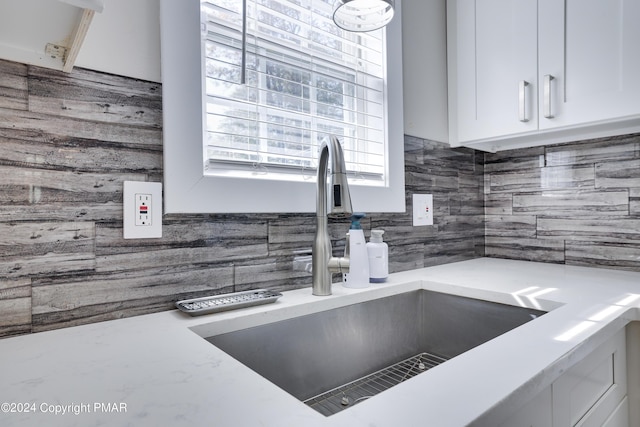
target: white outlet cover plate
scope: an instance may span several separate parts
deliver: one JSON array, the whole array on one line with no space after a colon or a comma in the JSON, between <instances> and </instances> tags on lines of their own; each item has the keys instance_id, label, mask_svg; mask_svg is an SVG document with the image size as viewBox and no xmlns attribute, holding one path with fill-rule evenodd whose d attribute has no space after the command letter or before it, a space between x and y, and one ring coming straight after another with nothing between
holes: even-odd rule
<instances>
[{"instance_id":1,"label":"white outlet cover plate","mask_svg":"<svg viewBox=\"0 0 640 427\"><path fill-rule=\"evenodd\" d=\"M157 238L162 238L162 183L156 182L146 182L124 181L123 186L123 229L124 239ZM151 196L151 201L148 208L150 212L151 225L136 225L136 216L138 212L136 201L136 194L147 194Z\"/></svg>"},{"instance_id":2,"label":"white outlet cover plate","mask_svg":"<svg viewBox=\"0 0 640 427\"><path fill-rule=\"evenodd\" d=\"M433 198L432 194L413 194L413 226L424 226L433 225Z\"/></svg>"}]
</instances>

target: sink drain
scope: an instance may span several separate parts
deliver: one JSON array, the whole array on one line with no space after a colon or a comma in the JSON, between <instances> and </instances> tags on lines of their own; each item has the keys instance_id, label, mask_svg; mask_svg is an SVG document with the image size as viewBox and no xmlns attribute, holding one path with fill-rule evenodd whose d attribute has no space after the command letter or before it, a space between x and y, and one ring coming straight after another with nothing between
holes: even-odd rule
<instances>
[{"instance_id":1,"label":"sink drain","mask_svg":"<svg viewBox=\"0 0 640 427\"><path fill-rule=\"evenodd\" d=\"M304 401L309 406L326 416L332 415L371 397L421 373L446 361L447 358L428 353L419 354L361 378L328 391Z\"/></svg>"}]
</instances>

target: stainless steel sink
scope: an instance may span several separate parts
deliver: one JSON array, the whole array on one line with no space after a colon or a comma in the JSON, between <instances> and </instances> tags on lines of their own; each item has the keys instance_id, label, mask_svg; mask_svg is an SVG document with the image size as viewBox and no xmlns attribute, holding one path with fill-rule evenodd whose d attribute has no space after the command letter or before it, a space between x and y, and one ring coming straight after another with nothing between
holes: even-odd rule
<instances>
[{"instance_id":1,"label":"stainless steel sink","mask_svg":"<svg viewBox=\"0 0 640 427\"><path fill-rule=\"evenodd\" d=\"M418 290L317 313L205 338L211 343L283 389L326 415L330 415L361 400L346 392L350 384L360 384L362 378L387 379L389 369L407 363L418 372L429 368L423 362L412 362L418 354L434 355L441 363L546 313L541 311L430 291ZM333 403L315 405L330 394L335 395ZM395 383L400 382L415 374L398 374ZM375 392L366 391L367 397Z\"/></svg>"}]
</instances>

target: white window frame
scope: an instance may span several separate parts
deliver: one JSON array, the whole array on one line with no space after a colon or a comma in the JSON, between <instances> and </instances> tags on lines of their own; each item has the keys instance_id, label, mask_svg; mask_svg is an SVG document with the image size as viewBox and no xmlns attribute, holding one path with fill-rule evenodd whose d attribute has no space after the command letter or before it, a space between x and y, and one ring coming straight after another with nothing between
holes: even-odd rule
<instances>
[{"instance_id":1,"label":"white window frame","mask_svg":"<svg viewBox=\"0 0 640 427\"><path fill-rule=\"evenodd\" d=\"M203 172L204 157L203 140L206 108L202 94L204 65L201 51L200 0L160 0L161 52L163 95L164 191L164 213L295 213L316 212L315 177L303 182L272 179L267 174L263 180L221 176L206 176ZM387 27L387 139L388 185L382 187L358 185L357 180L349 181L353 207L358 212L405 212L402 60L401 1L396 0L395 17Z\"/></svg>"}]
</instances>

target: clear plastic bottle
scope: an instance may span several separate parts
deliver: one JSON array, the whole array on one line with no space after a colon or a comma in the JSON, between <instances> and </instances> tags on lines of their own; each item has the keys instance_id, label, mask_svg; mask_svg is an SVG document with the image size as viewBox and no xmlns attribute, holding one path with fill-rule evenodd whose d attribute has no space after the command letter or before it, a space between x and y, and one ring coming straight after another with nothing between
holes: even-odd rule
<instances>
[{"instance_id":1,"label":"clear plastic bottle","mask_svg":"<svg viewBox=\"0 0 640 427\"><path fill-rule=\"evenodd\" d=\"M388 274L388 245L384 242L382 236L385 230L377 230L375 229L371 231L370 241L366 244L368 255L370 283L380 283L386 281Z\"/></svg>"},{"instance_id":2,"label":"clear plastic bottle","mask_svg":"<svg viewBox=\"0 0 640 427\"><path fill-rule=\"evenodd\" d=\"M351 218L352 222L349 230L350 248L349 257L350 261L349 272L343 275L343 286L351 288L364 288L370 286L369 281L369 269L368 254L364 234L359 220L366 216L364 213L354 213Z\"/></svg>"}]
</instances>

